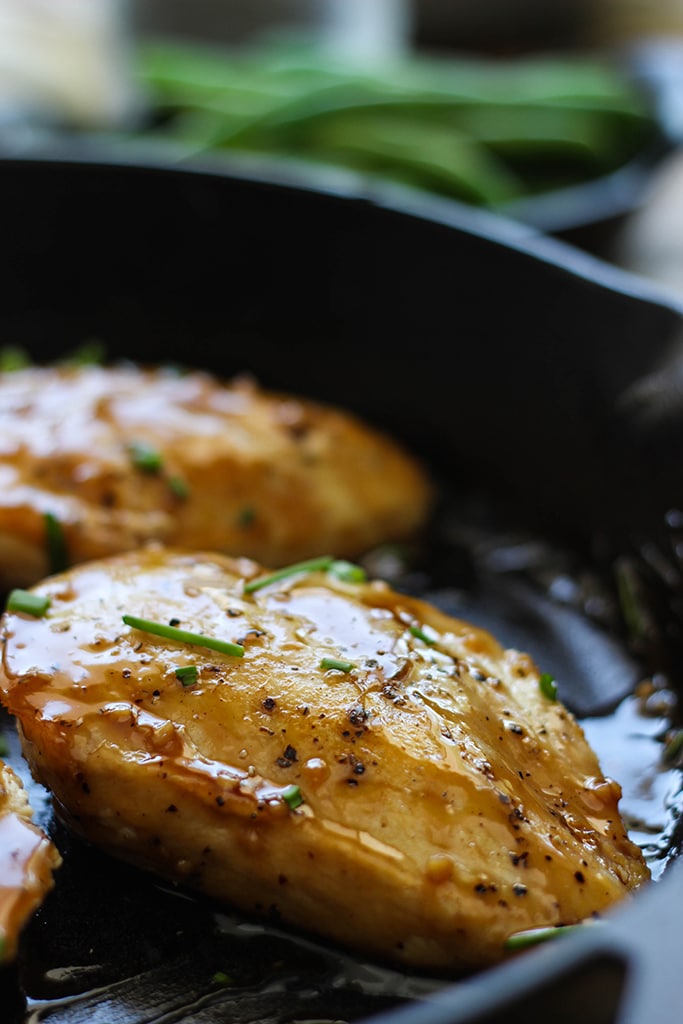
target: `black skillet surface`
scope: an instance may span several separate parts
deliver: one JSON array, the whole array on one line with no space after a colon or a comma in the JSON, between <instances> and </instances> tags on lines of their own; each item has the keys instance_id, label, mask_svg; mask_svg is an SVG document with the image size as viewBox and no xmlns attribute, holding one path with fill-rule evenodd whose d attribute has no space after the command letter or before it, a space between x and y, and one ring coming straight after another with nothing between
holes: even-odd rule
<instances>
[{"instance_id":1,"label":"black skillet surface","mask_svg":"<svg viewBox=\"0 0 683 1024\"><path fill-rule=\"evenodd\" d=\"M564 1020L624 1024L663 1019L683 988L677 940L683 873L677 857L679 774L661 769L662 734L675 715L659 711L633 724L628 697L645 674L660 680L660 702L680 687L678 583L683 482L678 459L682 420L678 382L683 303L528 228L400 189L370 188L351 175L236 163L171 166L167 156L86 147L0 161L2 205L0 344L25 345L37 360L57 358L92 338L102 340L110 356L208 367L224 375L248 369L267 385L314 395L353 409L396 434L427 462L441 486L442 500L429 533L397 571L388 557L370 556L368 563L403 586L495 630L504 642L529 650L559 681L562 697L600 738L602 722L613 730L604 755L622 765L635 795L649 777L658 824L633 823L656 869L652 885L601 925L527 952L501 967L467 979L422 977L372 964L277 926L245 918L154 880L70 838L53 817L47 794L29 782L10 723L1 721L13 763L29 783L37 814L65 855L55 890L26 930L18 963L0 977L1 1024L206 1024L376 1020L391 1024ZM635 602L624 603L623 580L635 581ZM614 726L627 725L614 745Z\"/></svg>"}]
</instances>

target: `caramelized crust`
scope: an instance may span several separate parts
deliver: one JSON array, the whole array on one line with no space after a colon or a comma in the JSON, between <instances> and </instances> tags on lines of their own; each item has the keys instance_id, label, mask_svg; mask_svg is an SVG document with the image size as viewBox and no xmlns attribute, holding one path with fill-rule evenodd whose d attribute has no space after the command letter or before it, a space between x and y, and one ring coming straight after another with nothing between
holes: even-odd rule
<instances>
[{"instance_id":1,"label":"caramelized crust","mask_svg":"<svg viewBox=\"0 0 683 1024\"><path fill-rule=\"evenodd\" d=\"M332 551L339 556L356 558L377 543L410 539L426 521L432 503L432 489L419 462L388 437L345 412L298 397L267 392L245 379L222 383L206 373L122 366L34 367L0 375L0 586L27 586L55 570L49 554L46 517L54 519L66 543L69 564L133 549L151 540L191 550L198 547L252 557L274 566Z\"/></svg>"},{"instance_id":2,"label":"caramelized crust","mask_svg":"<svg viewBox=\"0 0 683 1024\"><path fill-rule=\"evenodd\" d=\"M32 822L32 812L26 792L20 779L8 765L0 761L0 963L14 959L22 929L54 884L53 873L61 864L61 858L55 846Z\"/></svg>"},{"instance_id":3,"label":"caramelized crust","mask_svg":"<svg viewBox=\"0 0 683 1024\"><path fill-rule=\"evenodd\" d=\"M603 913L650 877L640 849L629 840L619 812L620 787L605 776L577 721L560 702L542 693L537 668L525 654L502 648L490 634L377 582L348 583L328 571L296 572L250 591L249 583L266 571L253 562L205 553L191 555L158 548L84 565L33 588L52 602L44 617L5 612L0 696L20 725L26 755L36 777L52 790L59 814L87 839L128 860L251 912L276 915L284 921L392 962L433 969L474 968L503 959L505 938L522 929L575 923ZM124 614L199 634L200 642L187 643L124 623ZM239 645L228 654L203 646L205 637ZM176 673L197 670L196 682Z\"/></svg>"}]
</instances>

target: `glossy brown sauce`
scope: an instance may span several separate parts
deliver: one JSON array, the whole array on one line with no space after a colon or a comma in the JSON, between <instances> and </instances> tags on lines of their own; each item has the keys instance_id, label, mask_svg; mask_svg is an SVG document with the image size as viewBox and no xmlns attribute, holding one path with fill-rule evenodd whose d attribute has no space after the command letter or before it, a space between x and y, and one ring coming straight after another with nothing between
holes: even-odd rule
<instances>
[{"instance_id":1,"label":"glossy brown sauce","mask_svg":"<svg viewBox=\"0 0 683 1024\"><path fill-rule=\"evenodd\" d=\"M49 853L49 842L41 831L20 815L12 812L0 815L0 936L14 949L19 933L29 915L39 904L44 891L49 885L52 863Z\"/></svg>"}]
</instances>

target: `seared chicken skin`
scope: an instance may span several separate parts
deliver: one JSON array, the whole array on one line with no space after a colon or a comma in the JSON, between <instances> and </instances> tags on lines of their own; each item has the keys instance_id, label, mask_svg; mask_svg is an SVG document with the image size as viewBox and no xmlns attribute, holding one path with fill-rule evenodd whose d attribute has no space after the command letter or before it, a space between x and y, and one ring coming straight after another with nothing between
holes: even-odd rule
<instances>
[{"instance_id":1,"label":"seared chicken skin","mask_svg":"<svg viewBox=\"0 0 683 1024\"><path fill-rule=\"evenodd\" d=\"M377 543L410 539L424 523L432 502L432 489L419 462L392 439L347 413L306 399L268 392L245 379L222 382L206 373L123 366L36 367L0 374L0 586L26 586L69 564L133 549L151 540L187 549L207 548L278 565L333 550L341 556L356 558Z\"/></svg>"},{"instance_id":2,"label":"seared chicken skin","mask_svg":"<svg viewBox=\"0 0 683 1024\"><path fill-rule=\"evenodd\" d=\"M33 813L24 787L20 779L8 765L0 761L0 964L14 959L22 929L54 885L53 873L61 864L61 857L55 846L32 821Z\"/></svg>"},{"instance_id":3,"label":"seared chicken skin","mask_svg":"<svg viewBox=\"0 0 683 1024\"><path fill-rule=\"evenodd\" d=\"M500 961L509 935L528 928L572 924L602 913L650 877L640 849L630 841L618 812L619 785L604 776L579 724L559 701L541 690L539 672L527 655L502 648L490 634L376 581L357 581L348 564L325 558L272 575L253 562L213 554L173 552L159 547L82 565L14 597L2 620L3 652L0 697L18 721L26 755L35 777L52 790L57 811L78 833L114 854L250 912L267 914L388 962L439 970L470 969Z\"/></svg>"}]
</instances>

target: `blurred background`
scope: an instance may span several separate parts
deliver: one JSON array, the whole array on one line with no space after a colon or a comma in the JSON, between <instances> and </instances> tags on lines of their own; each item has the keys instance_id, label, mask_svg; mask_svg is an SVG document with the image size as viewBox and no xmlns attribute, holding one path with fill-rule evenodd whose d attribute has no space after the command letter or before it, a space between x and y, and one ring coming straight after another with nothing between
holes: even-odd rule
<instances>
[{"instance_id":1,"label":"blurred background","mask_svg":"<svg viewBox=\"0 0 683 1024\"><path fill-rule=\"evenodd\" d=\"M159 145L172 160L242 155L306 165L343 167L373 182L389 181L488 209L568 241L681 293L683 284L683 0L476 0L232 0L0 0L0 156L35 152L54 142L100 141L122 146Z\"/></svg>"}]
</instances>

